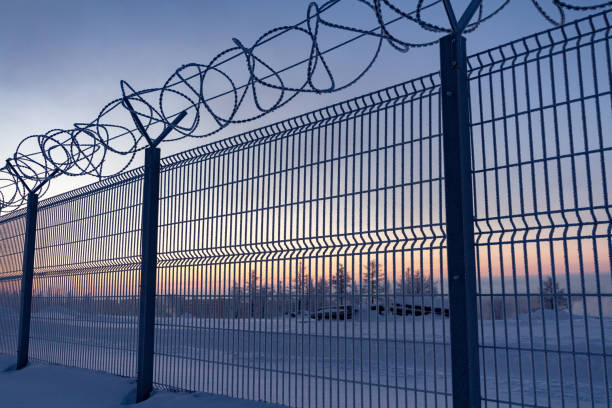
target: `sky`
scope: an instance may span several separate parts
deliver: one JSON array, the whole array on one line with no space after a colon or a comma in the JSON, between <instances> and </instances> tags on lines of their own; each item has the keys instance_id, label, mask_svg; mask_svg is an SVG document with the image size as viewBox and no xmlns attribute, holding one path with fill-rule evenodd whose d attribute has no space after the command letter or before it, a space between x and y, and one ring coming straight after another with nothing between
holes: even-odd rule
<instances>
[{"instance_id":1,"label":"sky","mask_svg":"<svg viewBox=\"0 0 612 408\"><path fill-rule=\"evenodd\" d=\"M0 163L9 158L24 137L59 128L72 128L74 122L90 122L105 104L121 95L119 80L125 80L136 89L161 86L180 65L188 63L206 63L221 51L234 46L231 38L239 38L247 47L269 29L301 21L306 15L308 1L297 0L227 1L122 1L112 0L103 2L66 0L52 1L36 0L4 1L0 5L0 132L1 138ZM438 70L438 46L412 49L407 53L400 53L385 44L380 56L363 78L346 90L326 95L301 95L278 111L245 125L227 127L215 137L226 137ZM468 36L468 52L472 53L551 27L530 2L513 0L501 13ZM330 55L329 60L338 83L346 83L363 67L374 49L373 39L363 39ZM266 62L277 68L288 66L308 53L308 43L296 37L279 40L265 50ZM376 21L354 0L345 0L327 15L331 21L368 28L374 27ZM162 157L209 142L210 139L184 140L163 145ZM419 28L405 28L397 26L396 35L405 40L436 39L437 34L432 35ZM51 195L91 182L92 178L70 179L53 182ZM321 34L323 46L333 45L347 37L335 32ZM442 7L438 6L428 14L436 22L444 24ZM457 15L467 4L467 0L454 0ZM302 78L298 72L293 78Z\"/></svg>"},{"instance_id":2,"label":"sky","mask_svg":"<svg viewBox=\"0 0 612 408\"><path fill-rule=\"evenodd\" d=\"M74 122L90 122L106 103L121 96L120 80L125 80L136 89L159 87L183 64L195 62L206 64L221 51L234 46L232 38L237 38L246 46L252 45L263 33L275 27L296 23L305 18L309 2L300 0L288 1L269 0L212 2L187 0L174 2L152 1L37 1L31 0L4 2L0 3L0 164L10 157L23 137L58 128L72 128ZM335 94L302 94L279 110L252 122L229 126L211 138L183 140L161 144L163 157L221 138L230 136L436 71L439 66L437 45L401 53L384 43L381 53L370 70L355 84ZM467 36L469 55L551 27L529 1L514 1L498 15ZM375 49L376 39L365 38L328 55L329 66L339 84L349 83L366 64ZM308 55L309 42L291 33L258 49L258 55L277 70L288 66ZM372 14L364 11L357 0L343 0L324 16L335 23L370 28L376 25ZM61 177L51 182L50 196L96 181L91 177L71 178ZM435 40L439 34L424 33L420 28L393 25L393 33L400 38L411 41ZM321 49L330 47L346 39L346 35L337 31L321 29ZM239 61L224 68L239 85L244 78L244 64ZM564 191L585 199L586 182L576 186L564 185ZM519 207L509 181L500 185L499 195L513 196L514 214ZM562 149L570 145L567 129L546 133L555 135ZM440 6L427 15L437 24L444 24L444 11ZM286 74L289 82L303 80L303 66ZM564 183L575 182L575 167L564 166ZM224 83L213 78L208 84L212 94L224 89ZM488 159L477 162L487 163L497 157L489 146L481 152ZM486 181L478 174L474 188L482 193ZM459 15L468 0L453 1ZM598 133L593 120L588 129L592 140ZM370 178L370 169L363 167L358 178ZM143 164L141 154L130 165L134 167ZM595 205L601 201L602 194L598 193L590 204ZM480 139L475 135L475 151L480 153ZM586 136L575 130L576 140L587 140ZM477 214L484 214L484 206L476 202ZM411 202L410 211L417 212L420 204ZM269 95L261 94L262 103L270 102ZM551 194L552 207L556 208L555 194ZM481 196L496 196L494 189ZM326 78L315 77L324 87ZM528 179L523 186L525 192L530 184ZM492 106L495 98L484 102ZM543 171L533 180L539 182ZM556 178L551 176L548 180L552 185ZM564 123L567 118L560 115L559 120ZM576 168L583 169L578 158ZM507 213L503 204L500 213ZM584 84L595 82L586 78ZM385 165L394 166L390 159ZM494 208L487 216L496 214Z\"/></svg>"}]
</instances>

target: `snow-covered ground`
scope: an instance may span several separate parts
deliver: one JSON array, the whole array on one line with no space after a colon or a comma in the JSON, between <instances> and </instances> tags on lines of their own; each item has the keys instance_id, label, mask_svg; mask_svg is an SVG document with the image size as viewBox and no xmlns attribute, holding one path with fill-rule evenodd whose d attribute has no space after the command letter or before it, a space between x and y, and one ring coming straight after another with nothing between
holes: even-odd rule
<instances>
[{"instance_id":1,"label":"snow-covered ground","mask_svg":"<svg viewBox=\"0 0 612 408\"><path fill-rule=\"evenodd\" d=\"M140 404L133 404L135 385L134 380L109 374L82 369L37 363L33 363L18 372L14 370L14 357L0 354L0 406L8 408L35 408L39 407L52 408L125 408L131 406L142 408L199 408L204 407L227 408L271 408L280 406L267 403L230 398L211 394L155 391L150 399Z\"/></svg>"},{"instance_id":2,"label":"snow-covered ground","mask_svg":"<svg viewBox=\"0 0 612 408\"><path fill-rule=\"evenodd\" d=\"M451 371L448 318L432 315L417 317L408 316L378 315L374 311L346 321L316 320L302 317L206 319L189 316L158 318L156 322L155 382L164 387L201 391L303 407L317 406L408 407L450 407ZM612 318L586 317L551 311L536 311L501 320L479 320L480 350L483 396L490 401L489 406L510 406L496 401L543 407L608 407L612 393ZM33 313L31 355L42 360L135 376L136 318L128 317L77 314L67 310L53 309ZM8 327L5 315L0 317L0 327Z\"/></svg>"}]
</instances>

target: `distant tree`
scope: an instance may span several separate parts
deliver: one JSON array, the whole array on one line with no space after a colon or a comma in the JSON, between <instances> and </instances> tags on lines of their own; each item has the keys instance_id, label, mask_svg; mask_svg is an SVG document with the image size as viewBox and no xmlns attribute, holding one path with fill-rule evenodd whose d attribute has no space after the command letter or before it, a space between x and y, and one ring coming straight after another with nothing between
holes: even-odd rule
<instances>
[{"instance_id":1,"label":"distant tree","mask_svg":"<svg viewBox=\"0 0 612 408\"><path fill-rule=\"evenodd\" d=\"M297 313L301 313L305 306L306 300L307 278L304 267L303 262L299 261L297 266L294 279L293 286L293 293L296 299L297 309Z\"/></svg>"},{"instance_id":2,"label":"distant tree","mask_svg":"<svg viewBox=\"0 0 612 408\"><path fill-rule=\"evenodd\" d=\"M259 294L259 288L260 286L258 282L259 278L255 269L252 269L249 273L249 280L247 283L247 293L249 300L249 317L255 317L255 314L257 306Z\"/></svg>"},{"instance_id":3,"label":"distant tree","mask_svg":"<svg viewBox=\"0 0 612 408\"><path fill-rule=\"evenodd\" d=\"M350 282L348 279L346 270L344 266L339 263L337 269L336 273L332 276L331 283L333 291L335 294L338 304L341 305L346 303L346 298L348 290L350 286Z\"/></svg>"},{"instance_id":4,"label":"distant tree","mask_svg":"<svg viewBox=\"0 0 612 408\"><path fill-rule=\"evenodd\" d=\"M543 300L543 306L545 310L566 310L569 305L569 301L568 297L565 293L565 289L559 287L555 281L552 276L545 278L542 284L541 293Z\"/></svg>"},{"instance_id":5,"label":"distant tree","mask_svg":"<svg viewBox=\"0 0 612 408\"><path fill-rule=\"evenodd\" d=\"M304 306L308 310L312 310L316 308L317 302L317 295L316 284L313 280L312 276L308 273L307 278L305 292L304 299L305 297Z\"/></svg>"},{"instance_id":6,"label":"distant tree","mask_svg":"<svg viewBox=\"0 0 612 408\"><path fill-rule=\"evenodd\" d=\"M329 283L324 277L320 277L316 282L315 290L316 304L317 307L325 307L328 301L331 296L331 287Z\"/></svg>"},{"instance_id":7,"label":"distant tree","mask_svg":"<svg viewBox=\"0 0 612 408\"><path fill-rule=\"evenodd\" d=\"M505 302L503 298L498 296L493 296L491 300L491 320L497 320L504 319L505 315L506 307Z\"/></svg>"},{"instance_id":8,"label":"distant tree","mask_svg":"<svg viewBox=\"0 0 612 408\"><path fill-rule=\"evenodd\" d=\"M269 299L273 298L273 290L266 284L261 284L258 295L258 308L257 312L259 317L268 317L270 314L270 310L268 310L269 303Z\"/></svg>"},{"instance_id":9,"label":"distant tree","mask_svg":"<svg viewBox=\"0 0 612 408\"><path fill-rule=\"evenodd\" d=\"M405 271L402 277L400 277L399 288L403 296L404 295L426 295L437 294L439 293L437 281L433 279L433 276L429 274L423 275L421 271L414 271L413 274L409 268L405 270Z\"/></svg>"},{"instance_id":10,"label":"distant tree","mask_svg":"<svg viewBox=\"0 0 612 408\"><path fill-rule=\"evenodd\" d=\"M230 291L231 299L231 308L234 318L238 318L240 315L240 311L242 303L243 296L243 292L242 287L237 283L239 282L234 281Z\"/></svg>"},{"instance_id":11,"label":"distant tree","mask_svg":"<svg viewBox=\"0 0 612 408\"><path fill-rule=\"evenodd\" d=\"M373 259L366 264L363 272L362 281L363 281L362 288L366 290L367 295L371 302L371 303L375 303L378 299L380 295L384 293L385 289L385 282L382 273L380 264Z\"/></svg>"}]
</instances>

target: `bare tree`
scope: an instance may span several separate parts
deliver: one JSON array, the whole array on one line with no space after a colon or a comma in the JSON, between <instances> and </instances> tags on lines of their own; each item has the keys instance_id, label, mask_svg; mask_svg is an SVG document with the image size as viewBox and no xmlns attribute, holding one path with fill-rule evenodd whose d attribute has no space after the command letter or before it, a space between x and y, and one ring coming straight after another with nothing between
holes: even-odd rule
<instances>
[{"instance_id":1,"label":"bare tree","mask_svg":"<svg viewBox=\"0 0 612 408\"><path fill-rule=\"evenodd\" d=\"M339 263L337 269L336 273L332 277L331 282L332 288L335 294L337 301L338 305L342 305L346 303L346 297L348 290L350 286L350 282L347 277L347 273L344 265Z\"/></svg>"},{"instance_id":2,"label":"bare tree","mask_svg":"<svg viewBox=\"0 0 612 408\"><path fill-rule=\"evenodd\" d=\"M494 296L491 300L491 319L494 320L504 319L505 315L506 307L504 298L498 296Z\"/></svg>"},{"instance_id":3,"label":"bare tree","mask_svg":"<svg viewBox=\"0 0 612 408\"><path fill-rule=\"evenodd\" d=\"M316 308L317 294L316 288L316 284L313 280L312 276L308 272L306 279L306 286L304 298L304 305L307 310L312 310Z\"/></svg>"},{"instance_id":4,"label":"bare tree","mask_svg":"<svg viewBox=\"0 0 612 408\"><path fill-rule=\"evenodd\" d=\"M437 294L439 293L437 280L434 280L432 274L423 275L421 271L414 271L414 273L408 268L400 279L399 285L402 295L426 295Z\"/></svg>"},{"instance_id":5,"label":"bare tree","mask_svg":"<svg viewBox=\"0 0 612 408\"><path fill-rule=\"evenodd\" d=\"M241 309L243 290L241 286L234 280L231 290L231 295L232 303L231 307L233 312L233 318L239 318Z\"/></svg>"},{"instance_id":6,"label":"bare tree","mask_svg":"<svg viewBox=\"0 0 612 408\"><path fill-rule=\"evenodd\" d=\"M268 286L268 284L261 284L258 295L259 302L258 317L269 317L273 311L269 308L271 307L270 301L274 296L274 292L272 287Z\"/></svg>"},{"instance_id":7,"label":"bare tree","mask_svg":"<svg viewBox=\"0 0 612 408\"><path fill-rule=\"evenodd\" d=\"M331 296L331 286L324 276L323 276L317 280L315 289L316 291L316 304L317 308L326 307L327 301Z\"/></svg>"},{"instance_id":8,"label":"bare tree","mask_svg":"<svg viewBox=\"0 0 612 408\"><path fill-rule=\"evenodd\" d=\"M293 291L295 295L297 302L297 313L301 313L305 307L307 283L307 277L305 272L305 268L302 261L298 262L298 263L295 275Z\"/></svg>"},{"instance_id":9,"label":"bare tree","mask_svg":"<svg viewBox=\"0 0 612 408\"><path fill-rule=\"evenodd\" d=\"M252 269L249 274L249 280L247 284L247 292L249 299L249 317L255 317L255 312L257 305L259 294L259 289L258 276L256 270Z\"/></svg>"},{"instance_id":10,"label":"bare tree","mask_svg":"<svg viewBox=\"0 0 612 408\"><path fill-rule=\"evenodd\" d=\"M380 264L374 260L370 260L365 266L363 273L362 281L363 281L362 287L364 286L370 299L371 303L375 303L378 300L379 296L383 294L385 290L385 282L382 273Z\"/></svg>"},{"instance_id":11,"label":"bare tree","mask_svg":"<svg viewBox=\"0 0 612 408\"><path fill-rule=\"evenodd\" d=\"M545 310L566 310L569 305L569 301L568 297L565 293L565 289L559 287L555 281L552 276L550 276L543 280L541 291L541 294L543 298L543 306Z\"/></svg>"}]
</instances>

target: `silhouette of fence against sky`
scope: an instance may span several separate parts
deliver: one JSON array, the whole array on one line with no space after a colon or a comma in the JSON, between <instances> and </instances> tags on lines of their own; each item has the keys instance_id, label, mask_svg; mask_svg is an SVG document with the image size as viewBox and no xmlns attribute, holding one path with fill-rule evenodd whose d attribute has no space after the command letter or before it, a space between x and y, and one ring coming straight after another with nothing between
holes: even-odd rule
<instances>
[{"instance_id":1,"label":"silhouette of fence against sky","mask_svg":"<svg viewBox=\"0 0 612 408\"><path fill-rule=\"evenodd\" d=\"M162 159L159 202L155 332L154 384L161 388L202 391L293 406L452 406L450 319L454 316L449 300L446 242L440 75L435 73L266 127ZM612 160L611 101L610 11L605 12L468 57L468 72L471 101L472 182L481 396L483 406L608 406L612 401L609 373L612 342L612 232L609 177ZM34 359L135 377L137 368L143 172L142 168L41 202L38 213L29 355ZM0 352L14 355L17 345L25 209L0 217Z\"/></svg>"}]
</instances>

